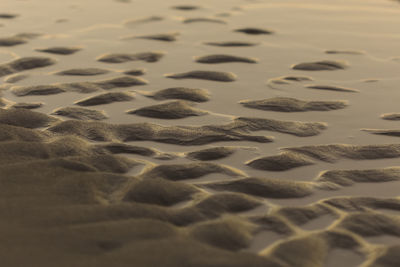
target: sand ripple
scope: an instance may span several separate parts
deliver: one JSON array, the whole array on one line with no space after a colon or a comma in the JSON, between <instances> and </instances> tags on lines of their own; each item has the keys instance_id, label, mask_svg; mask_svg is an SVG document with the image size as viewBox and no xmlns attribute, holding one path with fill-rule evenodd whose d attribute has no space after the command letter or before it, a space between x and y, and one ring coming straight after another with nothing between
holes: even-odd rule
<instances>
[{"instance_id":1,"label":"sand ripple","mask_svg":"<svg viewBox=\"0 0 400 267\"><path fill-rule=\"evenodd\" d=\"M396 122L400 117L396 110L398 74L396 37L399 12L396 2L368 1L332 1L310 0L306 5L291 1L245 1L234 3L204 0L201 4L122 0L69 2L36 0L17 1L3 0L1 4L0 77L3 83L0 87L0 255L2 266L118 267L131 266L244 267L399 266L400 200L398 194L400 168L396 162L400 156L400 144L394 143L400 135Z\"/></svg>"}]
</instances>

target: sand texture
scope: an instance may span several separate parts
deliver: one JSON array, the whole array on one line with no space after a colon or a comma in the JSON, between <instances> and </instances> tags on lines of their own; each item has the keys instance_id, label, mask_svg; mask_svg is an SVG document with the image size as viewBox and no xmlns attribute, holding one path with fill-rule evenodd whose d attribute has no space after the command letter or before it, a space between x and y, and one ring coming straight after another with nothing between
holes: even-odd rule
<instances>
[{"instance_id":1,"label":"sand texture","mask_svg":"<svg viewBox=\"0 0 400 267\"><path fill-rule=\"evenodd\" d=\"M357 267L400 267L400 76L400 2L388 0L205 0L201 1L87 0L56 1L44 0L1 0L0 5L0 237L0 267Z\"/></svg>"}]
</instances>

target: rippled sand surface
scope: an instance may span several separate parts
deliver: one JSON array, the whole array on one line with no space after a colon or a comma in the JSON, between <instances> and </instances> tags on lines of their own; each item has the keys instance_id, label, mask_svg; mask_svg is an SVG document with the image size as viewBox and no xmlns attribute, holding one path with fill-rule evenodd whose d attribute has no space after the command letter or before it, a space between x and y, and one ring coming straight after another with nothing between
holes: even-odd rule
<instances>
[{"instance_id":1,"label":"rippled sand surface","mask_svg":"<svg viewBox=\"0 0 400 267\"><path fill-rule=\"evenodd\" d=\"M400 79L400 2L384 0L258 0L182 1L104 0L98 1L2 0L0 4L0 204L0 265L9 267L84 266L142 267L161 266L275 266L279 267L356 266L400 266L400 107L398 103Z\"/></svg>"}]
</instances>

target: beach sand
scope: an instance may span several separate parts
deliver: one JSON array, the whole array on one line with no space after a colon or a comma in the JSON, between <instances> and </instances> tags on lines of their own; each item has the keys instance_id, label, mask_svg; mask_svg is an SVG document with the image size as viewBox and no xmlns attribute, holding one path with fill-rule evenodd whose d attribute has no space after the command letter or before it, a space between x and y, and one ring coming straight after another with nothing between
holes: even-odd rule
<instances>
[{"instance_id":1,"label":"beach sand","mask_svg":"<svg viewBox=\"0 0 400 267\"><path fill-rule=\"evenodd\" d=\"M261 0L177 1L104 0L98 1L2 0L0 6L0 195L0 265L10 267L84 266L89 267L215 266L340 267L400 266L400 130L399 121L400 77L400 2L385 0Z\"/></svg>"}]
</instances>

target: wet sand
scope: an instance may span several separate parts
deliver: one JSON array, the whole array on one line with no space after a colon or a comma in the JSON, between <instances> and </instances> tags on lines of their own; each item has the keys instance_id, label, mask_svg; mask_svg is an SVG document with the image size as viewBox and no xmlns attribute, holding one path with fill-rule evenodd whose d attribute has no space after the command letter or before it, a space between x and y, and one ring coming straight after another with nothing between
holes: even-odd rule
<instances>
[{"instance_id":1,"label":"wet sand","mask_svg":"<svg viewBox=\"0 0 400 267\"><path fill-rule=\"evenodd\" d=\"M176 1L95 0L62 2L46 0L0 1L0 80L0 257L2 266L69 266L144 266L258 266L295 267L342 266L400 266L400 138L399 77L400 5L398 1L374 0L309 0L300 2L293 0Z\"/></svg>"}]
</instances>

